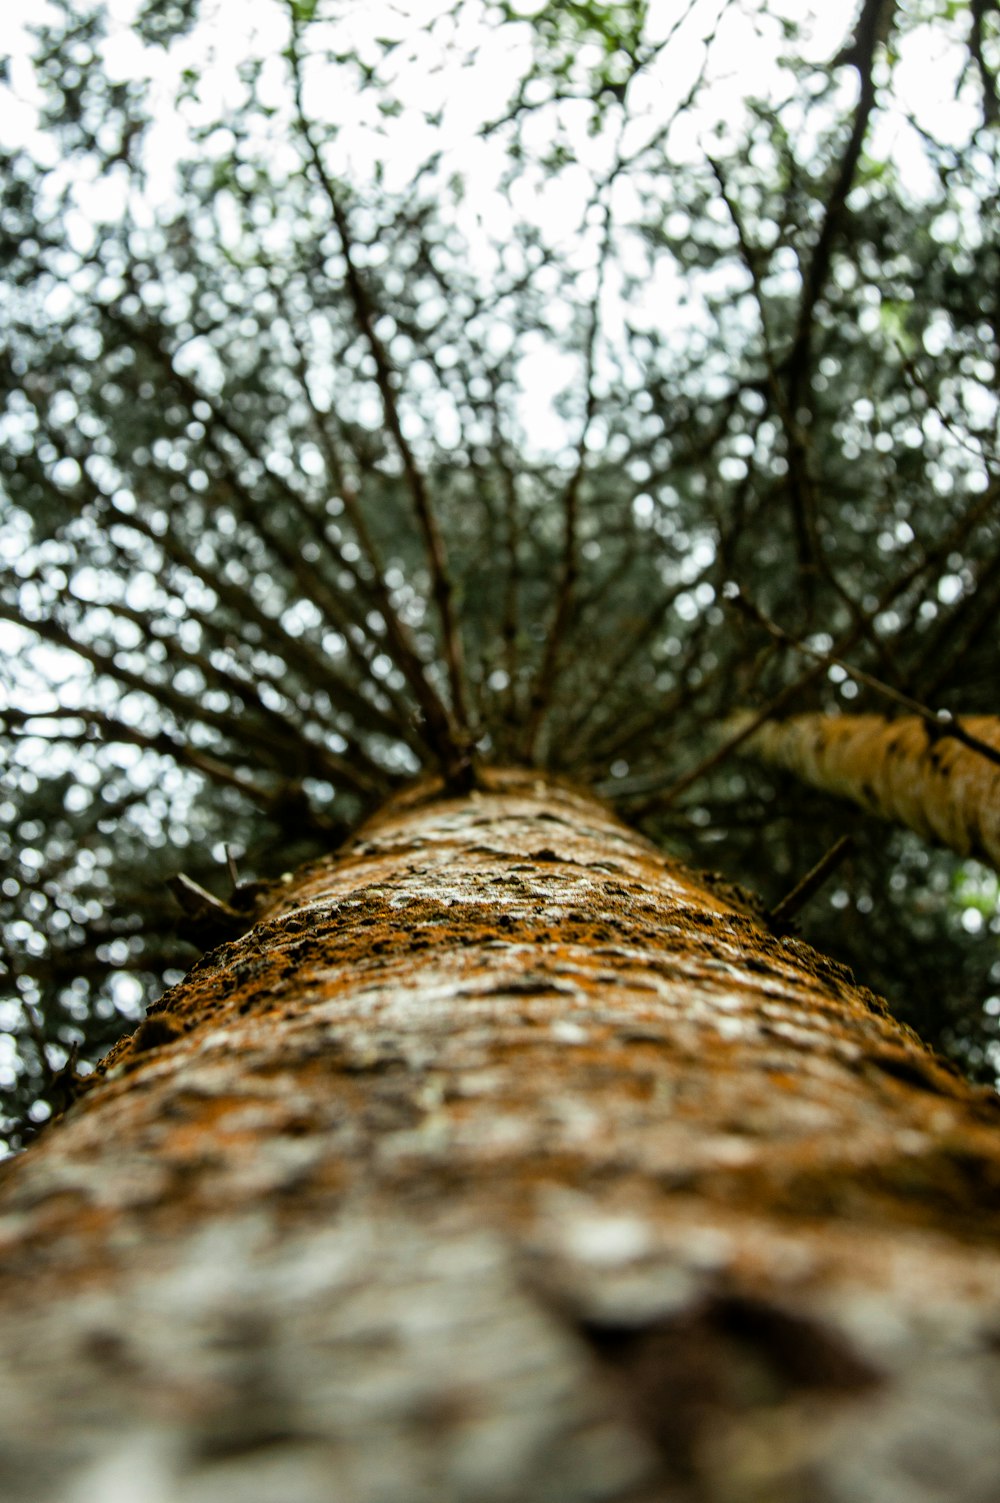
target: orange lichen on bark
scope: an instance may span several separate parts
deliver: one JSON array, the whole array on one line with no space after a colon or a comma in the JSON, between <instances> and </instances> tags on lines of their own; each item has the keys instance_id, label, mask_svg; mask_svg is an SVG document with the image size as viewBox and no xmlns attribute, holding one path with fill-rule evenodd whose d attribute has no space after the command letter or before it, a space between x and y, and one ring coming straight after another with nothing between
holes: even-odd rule
<instances>
[{"instance_id":1,"label":"orange lichen on bark","mask_svg":"<svg viewBox=\"0 0 1000 1503\"><path fill-rule=\"evenodd\" d=\"M595 802L550 784L508 777L497 792L422 805L413 796L397 801L336 857L301 871L251 933L210 953L102 1063L85 1098L33 1152L36 1161L79 1153L91 1167L112 1139L151 1161L151 1180L164 1177L164 1214L181 1216L186 1195L239 1205L250 1158L268 1156L272 1135L320 1132L342 1188L357 1174L370 1186L386 1134L406 1160L396 1134L429 1130L454 1180L483 1179L498 1216L503 1194L496 1166L509 1165L520 1200L531 1177L548 1181L553 1162L568 1154L578 1175L653 1171L660 1187L675 1185L762 1213L824 1206L832 1214L846 1192L854 1215L880 1220L897 1181L920 1181L922 1194L899 1202L899 1214L933 1223L944 1213L956 1235L983 1239L1000 1233L997 1207L957 1195L941 1129L958 1131L990 1181L998 1179L992 1096L972 1090L886 1015L880 1003L838 967L794 939L774 937L608 816ZM302 1179L293 1209L300 1214L310 1197ZM195 1165L198 1173L178 1184L173 1171Z\"/></svg>"},{"instance_id":2,"label":"orange lichen on bark","mask_svg":"<svg viewBox=\"0 0 1000 1503\"><path fill-rule=\"evenodd\" d=\"M1000 1323L1000 1137L994 1098L961 1082L842 969L793 938L776 936L619 823L594 799L549 779L508 771L461 799L426 783L395 800L339 852L278 885L258 926L206 956L106 1060L83 1098L6 1172L0 1202L0 1298L18 1391L11 1421L40 1444L38 1395L63 1385L59 1425L43 1442L87 1472L92 1497L104 1486L94 1446L156 1431L161 1496L210 1496L220 1455L228 1458L227 1484L254 1495L262 1445L288 1467L267 1497L433 1500L649 1500L679 1486L689 1501L859 1497L851 1469L900 1480L892 1449L923 1412L918 1362L943 1363L934 1433L942 1445L998 1367L994 1334ZM985 1468L973 1437L956 1479L975 1467L1000 1491L1000 1465ZM0 1462L33 1477L23 1437ZM121 1376L94 1397L111 1349ZM867 1441L870 1389L887 1395ZM63 1498L21 1482L24 1500Z\"/></svg>"},{"instance_id":3,"label":"orange lichen on bark","mask_svg":"<svg viewBox=\"0 0 1000 1503\"><path fill-rule=\"evenodd\" d=\"M885 819L904 824L926 838L934 839L964 855L972 855L1000 869L1000 765L948 734L947 722L937 727L914 715L887 721L883 716L802 714L780 721L766 721L745 743L749 752L772 764L786 769L813 786L849 799ZM1000 719L992 716L961 716L960 726L972 736L1000 753ZM748 711L729 718L726 729L737 733L754 717Z\"/></svg>"}]
</instances>

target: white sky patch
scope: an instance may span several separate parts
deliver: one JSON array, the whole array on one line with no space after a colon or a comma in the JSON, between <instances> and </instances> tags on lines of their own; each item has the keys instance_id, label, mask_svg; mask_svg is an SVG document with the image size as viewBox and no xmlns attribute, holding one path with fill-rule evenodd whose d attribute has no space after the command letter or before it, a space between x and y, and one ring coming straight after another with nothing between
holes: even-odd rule
<instances>
[{"instance_id":1,"label":"white sky patch","mask_svg":"<svg viewBox=\"0 0 1000 1503\"><path fill-rule=\"evenodd\" d=\"M361 0L337 10L336 45L378 68L403 105L398 119L381 114L379 89L359 90L353 69L317 57L335 30L320 18L305 29L307 109L320 128L324 158L332 172L364 185L381 169L385 192L404 191L435 150L442 158L427 183L445 185L454 172L465 177L464 197L445 211L468 245L469 268L488 284L517 219L537 227L544 241L579 267L576 294L585 298L599 254L600 227L583 220L596 177L609 167L616 149L632 152L657 136L705 69L696 104L675 118L666 139L666 159L682 170L740 138L746 127L748 98L797 99L798 86L780 60L789 50L821 66L837 54L857 9L814 0L775 0L750 12L723 0L696 0L686 13L674 0L650 0L645 32L651 43L670 37L662 53L629 89L630 120L621 135L610 129L587 133L588 106L567 104L558 116L577 161L553 178L526 168L506 194L497 186L508 159L505 131L483 139L481 127L501 115L530 62L533 36L531 25L488 26L481 0L465 0L453 21L447 14L454 0ZM53 174L53 195L72 172L75 202L63 221L68 242L84 254L92 245L94 223L119 219L126 210L146 225L175 202L175 170L185 157L228 154L232 143L227 121L244 100L240 63L262 58L247 155L259 150L273 172L297 168L300 159L289 145L291 92L285 60L290 25L284 0L206 0L200 25L166 49L143 46L132 26L139 0L108 0L109 33L101 52L110 79L146 79L153 123L144 146L148 177L143 196L123 171L99 177L78 162ZM891 100L883 94L870 134L869 151L892 158L912 192L933 194L938 187L907 111L945 140L967 139L976 119L976 101L956 88L967 55L959 43L943 49L941 28L924 25L902 38ZM556 400L581 388L582 362L541 334L525 342L518 366L517 413L529 458L554 453L566 464L580 439L579 422L556 415ZM53 164L53 146L34 125L42 99L28 61L31 25L59 18L45 0L0 0L13 88L0 90L0 142L27 147L42 164ZM627 309L631 323L690 340L704 314L683 304L688 288L669 257L644 267L634 245L622 236L616 248L639 286ZM842 68L828 102L810 117L803 97L796 154L807 159L813 137L835 110L849 109L858 88L854 69ZM625 303L611 277L600 307L602 330L621 356ZM222 372L205 341L191 340L178 362L216 388ZM619 222L636 218L641 192L658 193L654 172L647 184L621 178L613 202ZM544 149L554 116L549 108L523 120L527 140ZM237 252L238 222L220 192L215 208L224 240ZM383 415L374 392L358 391L357 416L376 429ZM185 69L198 73L196 93L179 100ZM454 414L443 414L441 439L458 441ZM963 235L978 205L955 206ZM783 17L802 27L794 43L782 37ZM384 64L378 37L399 39ZM716 289L735 298L727 317L739 319L735 286ZM53 288L52 317L70 294ZM440 124L428 124L425 114L440 110ZM218 126L205 144L195 133ZM993 413L985 396L981 420ZM522 0L526 17L538 7Z\"/></svg>"},{"instance_id":2,"label":"white sky patch","mask_svg":"<svg viewBox=\"0 0 1000 1503\"><path fill-rule=\"evenodd\" d=\"M378 37L399 38L383 73L403 104L400 118L388 121L379 111L379 90L358 90L351 70L312 56L305 68L306 110L327 136L322 146L330 169L362 184L381 170L386 192L403 191L434 151L442 151L436 181L460 172L466 179L465 198L451 213L483 270L488 259L483 241L503 239L515 214L535 224L551 242L578 234L581 214L596 175L606 169L617 142L610 131L587 135L587 106L562 111L579 166L543 183L526 171L507 198L497 190L498 179L507 159L504 132L483 141L481 125L500 116L531 58L531 25L488 26L479 0L466 0L453 25L446 15L453 0L370 0L340 11L335 44L373 65L379 61ZM743 133L749 96L777 98L794 94L794 84L779 60L790 45L782 36L780 19L793 19L802 29L794 50L817 64L830 60L843 40L852 9L804 0L783 0L750 14L721 0L699 0L679 22L675 0L652 0L646 30L652 42L669 36L669 45L631 87L629 123L619 144L628 152L652 137L683 101L706 62L706 38L711 40L709 62L697 104L676 118L668 139L669 158L677 164L703 161L706 144L718 152ZM197 152L213 154L213 143L197 144L193 132L225 120L244 98L238 65L251 56L266 60L257 85L257 105L277 112L261 145L272 168L296 166L282 123L289 119L290 91L283 55L289 36L284 0L215 0L205 5L202 23L167 49L143 47L132 27L138 0L108 0L111 28L101 51L110 78L146 78L153 123L145 144L151 200L170 201L177 162ZM899 104L879 114L872 131L871 150L889 152L916 186L932 187L919 141L902 114L908 108L949 138L967 136L974 111L968 99L954 99L963 50L957 45L942 57L940 30L923 26L904 39L896 80ZM0 112L0 140L46 155L51 149L30 126L39 98L27 64L28 26L47 10L31 0L5 0L15 83ZM76 164L78 214L66 231L82 251L94 221L119 219L127 191L124 173L85 183ZM523 122L528 141L544 146L552 115L547 109ZM334 30L320 19L304 29L305 47L315 55ZM186 69L198 73L197 95L177 103L178 87ZM847 67L838 79L838 105L857 90L855 73ZM810 152L805 133L798 140L800 158ZM428 124L425 114L440 109L440 125ZM665 313L662 291L657 298L658 317ZM223 131L215 150L226 150Z\"/></svg>"}]
</instances>

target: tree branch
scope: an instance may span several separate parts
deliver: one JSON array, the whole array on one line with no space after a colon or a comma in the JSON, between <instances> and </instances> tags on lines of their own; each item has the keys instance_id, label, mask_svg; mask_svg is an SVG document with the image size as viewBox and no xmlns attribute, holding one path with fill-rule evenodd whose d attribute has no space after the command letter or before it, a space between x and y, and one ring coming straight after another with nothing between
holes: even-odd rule
<instances>
[{"instance_id":1,"label":"tree branch","mask_svg":"<svg viewBox=\"0 0 1000 1503\"><path fill-rule=\"evenodd\" d=\"M426 486L425 478L403 430L390 359L375 328L376 314L355 261L353 241L345 209L326 167L304 109L301 59L299 49L299 22L293 2L288 6L291 26L290 57L293 75L297 122L320 186L329 204L345 261L347 286L358 325L375 362L375 376L387 424L401 460L427 552L433 595L441 624L444 652L457 727L428 686L427 708L422 705L435 746L447 768L466 760L470 726L465 693L462 641L453 606L454 585L449 569L444 544Z\"/></svg>"}]
</instances>

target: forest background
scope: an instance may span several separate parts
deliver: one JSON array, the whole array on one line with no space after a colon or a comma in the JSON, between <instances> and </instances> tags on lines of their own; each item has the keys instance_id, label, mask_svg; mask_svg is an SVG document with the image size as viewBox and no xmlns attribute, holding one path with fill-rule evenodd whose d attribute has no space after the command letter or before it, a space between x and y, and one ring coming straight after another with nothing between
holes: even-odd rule
<instances>
[{"instance_id":1,"label":"forest background","mask_svg":"<svg viewBox=\"0 0 1000 1503\"><path fill-rule=\"evenodd\" d=\"M422 766L467 780L477 759L541 765L592 786L661 845L776 902L848 830L853 845L797 920L805 936L887 997L898 1015L980 1080L1000 1068L997 875L754 763L724 730L732 711L894 712L903 696L936 716L997 712L1000 588L998 98L1000 15L991 0L866 0L853 19L844 8L734 0L674 4L406 3L55 3L41 9L2 72L0 690L6 753L0 810L5 998L0 1004L0 1071L11 1147L59 1107L69 1069L85 1070L253 899L253 884L322 851Z\"/></svg>"}]
</instances>

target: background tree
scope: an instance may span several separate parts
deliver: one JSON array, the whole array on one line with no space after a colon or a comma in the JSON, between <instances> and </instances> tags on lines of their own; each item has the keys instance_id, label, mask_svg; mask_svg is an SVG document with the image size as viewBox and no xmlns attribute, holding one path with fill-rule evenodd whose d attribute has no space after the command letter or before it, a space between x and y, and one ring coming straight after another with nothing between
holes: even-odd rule
<instances>
[{"instance_id":1,"label":"background tree","mask_svg":"<svg viewBox=\"0 0 1000 1503\"><path fill-rule=\"evenodd\" d=\"M60 4L37 27L33 71L16 57L8 71L3 214L3 667L9 754L1 816L12 863L3 885L5 952L12 988L2 1014L13 1142L20 1113L45 1118L71 1054L87 1064L226 926L225 908L253 910L252 880L315 854L422 767L464 784L481 761L533 763L593 785L656 840L779 898L844 829L843 807L718 749L717 727L736 706L786 712L883 707L851 667L937 711L995 713L1000 566L997 448L998 253L995 11L947 3L863 4L850 33L796 5L439 4L376 9L302 1L220 9L216 30L197 4ZM856 966L928 1036L985 1077L995 1070L997 886L992 873L858 818L853 854L807 914L810 938ZM849 666L817 666L762 623ZM751 59L753 86L733 91L735 56ZM166 883L184 868L186 921Z\"/></svg>"},{"instance_id":2,"label":"background tree","mask_svg":"<svg viewBox=\"0 0 1000 1503\"><path fill-rule=\"evenodd\" d=\"M953 724L912 714L891 720L879 715L855 716L802 715L760 724L750 711L727 721L729 731L751 730L750 749L766 761L791 770L813 786L836 793L889 820L900 823L963 854L975 854L996 869L1000 868L1000 721L995 717L962 717Z\"/></svg>"}]
</instances>

